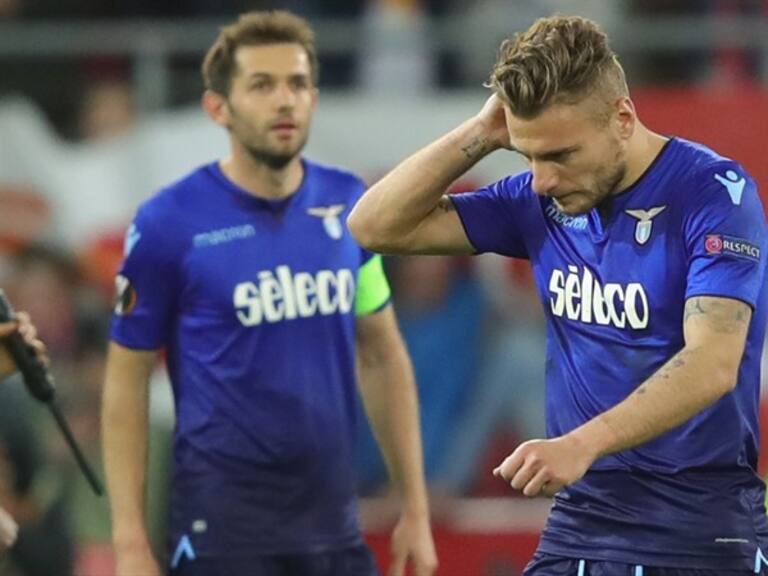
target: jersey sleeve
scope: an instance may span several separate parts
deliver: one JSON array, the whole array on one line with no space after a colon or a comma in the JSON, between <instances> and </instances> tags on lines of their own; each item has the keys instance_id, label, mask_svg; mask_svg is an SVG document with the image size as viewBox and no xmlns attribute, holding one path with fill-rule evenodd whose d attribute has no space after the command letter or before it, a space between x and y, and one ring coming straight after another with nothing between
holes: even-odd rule
<instances>
[{"instance_id":1,"label":"jersey sleeve","mask_svg":"<svg viewBox=\"0 0 768 576\"><path fill-rule=\"evenodd\" d=\"M732 162L721 162L703 171L695 191L690 198L683 224L684 238L689 256L686 297L701 296L717 296L738 299L755 307L763 283L766 264L766 224L763 208L754 181L739 165Z\"/></svg>"},{"instance_id":2,"label":"jersey sleeve","mask_svg":"<svg viewBox=\"0 0 768 576\"><path fill-rule=\"evenodd\" d=\"M116 301L111 323L111 339L128 348L142 350L155 350L163 347L168 341L171 331L174 314L180 295L179 266L173 234L166 233L169 223L163 225L162 218L153 213L145 206L140 209L126 234L124 249L124 260L116 278Z\"/></svg>"},{"instance_id":3,"label":"jersey sleeve","mask_svg":"<svg viewBox=\"0 0 768 576\"><path fill-rule=\"evenodd\" d=\"M526 208L526 202L522 193L525 180L522 176L506 178L472 192L456 194L450 196L470 242L478 253L491 252L513 257L528 258L528 252L524 240L524 234L521 226L520 215Z\"/></svg>"}]
</instances>

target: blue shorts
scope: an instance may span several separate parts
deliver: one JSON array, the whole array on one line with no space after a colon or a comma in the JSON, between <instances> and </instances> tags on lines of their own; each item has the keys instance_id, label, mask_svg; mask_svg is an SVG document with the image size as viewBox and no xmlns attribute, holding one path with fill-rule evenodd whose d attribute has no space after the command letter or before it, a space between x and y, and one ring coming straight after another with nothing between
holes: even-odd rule
<instances>
[{"instance_id":1,"label":"blue shorts","mask_svg":"<svg viewBox=\"0 0 768 576\"><path fill-rule=\"evenodd\" d=\"M537 552L524 570L523 576L756 576L752 570L693 569L649 567L606 561L576 560L541 553Z\"/></svg>"},{"instance_id":2,"label":"blue shorts","mask_svg":"<svg viewBox=\"0 0 768 576\"><path fill-rule=\"evenodd\" d=\"M191 560L185 558L180 561L179 565L169 571L169 576L378 576L378 571L372 554L366 546L362 545L356 547L324 553L268 556L259 556L251 558L198 558Z\"/></svg>"}]
</instances>

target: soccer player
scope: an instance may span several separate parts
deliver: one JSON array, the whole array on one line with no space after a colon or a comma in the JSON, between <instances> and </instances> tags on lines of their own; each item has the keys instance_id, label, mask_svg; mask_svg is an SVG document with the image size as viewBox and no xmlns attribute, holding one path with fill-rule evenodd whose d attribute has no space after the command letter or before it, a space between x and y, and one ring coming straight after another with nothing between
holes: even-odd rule
<instances>
[{"instance_id":1,"label":"soccer player","mask_svg":"<svg viewBox=\"0 0 768 576\"><path fill-rule=\"evenodd\" d=\"M141 206L126 236L125 260L117 279L119 297L113 322L103 402L103 438L118 576L156 576L164 572L152 554L143 517L147 431L147 382L160 349L165 349L176 406L170 515L169 571L174 576L372 576L378 572L358 526L353 459L356 422L356 367L363 400L402 500L402 512L392 535L392 574L403 575L408 562L420 576L432 575L436 566L422 465L417 400L410 363L395 322L380 257L362 250L345 228L346 215L365 188L361 180L347 172L313 163L301 157L317 98L317 65L312 31L304 20L286 12L250 12L223 29L205 58L203 108L230 136L231 156L203 166L164 189Z\"/></svg>"},{"instance_id":2,"label":"soccer player","mask_svg":"<svg viewBox=\"0 0 768 576\"><path fill-rule=\"evenodd\" d=\"M349 231L369 250L399 253L461 253L492 252L530 260L547 319L547 437L522 443L493 472L527 496L555 495L554 504L536 554L524 573L528 576L751 574L767 569L768 527L763 501L764 485L756 475L760 359L766 321L765 282L766 223L755 183L740 165L699 144L654 133L640 123L629 95L623 71L604 34L592 21L576 17L555 16L537 21L530 28L503 43L490 82L494 93L479 113L400 164L365 194L348 219ZM447 186L487 154L502 147L517 151L528 161L529 169L468 194L444 197Z\"/></svg>"}]
</instances>

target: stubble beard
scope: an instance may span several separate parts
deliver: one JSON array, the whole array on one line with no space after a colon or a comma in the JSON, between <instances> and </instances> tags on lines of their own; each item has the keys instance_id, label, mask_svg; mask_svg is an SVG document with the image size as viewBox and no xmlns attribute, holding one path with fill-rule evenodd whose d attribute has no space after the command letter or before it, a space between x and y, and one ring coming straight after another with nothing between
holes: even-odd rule
<instances>
[{"instance_id":1,"label":"stubble beard","mask_svg":"<svg viewBox=\"0 0 768 576\"><path fill-rule=\"evenodd\" d=\"M273 170L280 170L284 168L295 158L299 155L304 146L306 137L295 150L290 152L278 152L269 149L265 146L254 146L241 141L241 144L248 155L255 164L262 164Z\"/></svg>"}]
</instances>

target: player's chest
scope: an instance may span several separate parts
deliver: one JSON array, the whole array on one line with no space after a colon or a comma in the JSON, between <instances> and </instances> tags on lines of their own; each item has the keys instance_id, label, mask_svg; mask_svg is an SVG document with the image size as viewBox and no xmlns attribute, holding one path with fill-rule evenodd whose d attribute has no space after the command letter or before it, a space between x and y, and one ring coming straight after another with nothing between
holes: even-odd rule
<instances>
[{"instance_id":1,"label":"player's chest","mask_svg":"<svg viewBox=\"0 0 768 576\"><path fill-rule=\"evenodd\" d=\"M304 212L282 215L260 215L254 218L219 223L217 227L204 230L194 235L183 268L184 301L190 306L210 308L227 309L238 306L238 301L260 301L265 310L279 309L293 302L295 307L302 303L311 302L310 307L337 300L340 293L351 297L354 292L354 284L361 257L360 250L344 226L339 214L319 216Z\"/></svg>"},{"instance_id":2,"label":"player's chest","mask_svg":"<svg viewBox=\"0 0 768 576\"><path fill-rule=\"evenodd\" d=\"M688 257L680 226L674 211L661 204L643 208L633 207L618 212L605 226L591 214L580 229L555 228L543 243L534 260L534 268L543 301L554 317L589 324L608 326L623 329L644 330L661 318L676 318L682 312L688 265Z\"/></svg>"}]
</instances>

